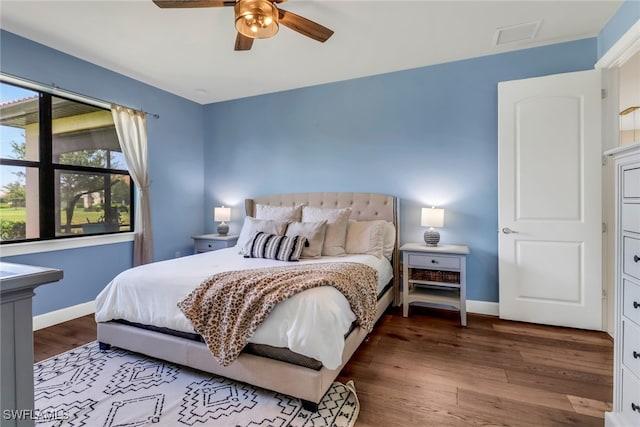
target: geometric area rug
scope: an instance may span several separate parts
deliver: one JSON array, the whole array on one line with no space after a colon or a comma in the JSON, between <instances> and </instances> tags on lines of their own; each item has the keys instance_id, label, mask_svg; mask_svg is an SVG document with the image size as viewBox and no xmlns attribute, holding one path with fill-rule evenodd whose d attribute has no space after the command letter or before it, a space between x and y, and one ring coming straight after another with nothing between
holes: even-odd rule
<instances>
[{"instance_id":1,"label":"geometric area rug","mask_svg":"<svg viewBox=\"0 0 640 427\"><path fill-rule=\"evenodd\" d=\"M36 426L136 427L141 426L269 426L312 427L321 426L350 427L355 424L359 411L359 403L351 380L346 386L335 381L321 402L317 414L304 410L298 399L200 371L113 347L107 351L100 351L96 341L34 364Z\"/></svg>"}]
</instances>

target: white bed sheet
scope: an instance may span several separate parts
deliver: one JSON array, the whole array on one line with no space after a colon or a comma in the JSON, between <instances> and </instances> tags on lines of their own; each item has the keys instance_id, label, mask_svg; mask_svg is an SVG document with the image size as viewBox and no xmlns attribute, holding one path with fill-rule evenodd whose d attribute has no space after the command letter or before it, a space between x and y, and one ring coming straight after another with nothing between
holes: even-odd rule
<instances>
[{"instance_id":1,"label":"white bed sheet","mask_svg":"<svg viewBox=\"0 0 640 427\"><path fill-rule=\"evenodd\" d=\"M246 258L238 254L237 247L220 250L144 265L124 271L114 278L96 298L96 322L104 322L118 319L185 332L195 332L192 326L177 306L178 302L210 276L219 272L287 265L286 262L264 259ZM297 353L319 360L327 368L334 369L341 364L344 345L344 338L355 318L345 297L333 287L325 286L305 291L277 305L250 340L254 344L265 344L277 347L286 347ZM323 262L359 262L370 266L378 271L378 295L394 275L390 261L369 255L348 255L343 257L328 257L300 260L299 263L308 264Z\"/></svg>"}]
</instances>

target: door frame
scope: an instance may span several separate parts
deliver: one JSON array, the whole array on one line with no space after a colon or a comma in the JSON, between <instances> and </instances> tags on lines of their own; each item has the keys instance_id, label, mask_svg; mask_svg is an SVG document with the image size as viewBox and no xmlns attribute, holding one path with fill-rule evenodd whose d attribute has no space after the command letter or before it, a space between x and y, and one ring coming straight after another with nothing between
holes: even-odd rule
<instances>
[{"instance_id":1,"label":"door frame","mask_svg":"<svg viewBox=\"0 0 640 427\"><path fill-rule=\"evenodd\" d=\"M602 147L603 151L617 147L619 142L619 68L640 50L640 19L596 62L594 69L601 69L602 81L602 87L606 92L602 104ZM607 332L610 336L614 337L615 269L614 249L615 227L615 204L613 191L602 191L602 220L606 227L603 227L602 270L603 301L602 306L602 330ZM614 174L613 161L603 154L602 189L614 189Z\"/></svg>"}]
</instances>

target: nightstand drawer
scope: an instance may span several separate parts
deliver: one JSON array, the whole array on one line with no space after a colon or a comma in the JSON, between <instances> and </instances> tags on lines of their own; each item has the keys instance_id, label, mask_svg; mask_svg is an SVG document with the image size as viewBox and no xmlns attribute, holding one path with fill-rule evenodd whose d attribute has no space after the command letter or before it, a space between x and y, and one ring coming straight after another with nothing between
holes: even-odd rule
<instances>
[{"instance_id":1,"label":"nightstand drawer","mask_svg":"<svg viewBox=\"0 0 640 427\"><path fill-rule=\"evenodd\" d=\"M427 255L409 254L408 257L409 267L414 267L435 268L460 269L460 257L437 256L433 255Z\"/></svg>"},{"instance_id":2,"label":"nightstand drawer","mask_svg":"<svg viewBox=\"0 0 640 427\"><path fill-rule=\"evenodd\" d=\"M228 243L224 241L202 240L195 240L194 247L196 251L211 251L226 248Z\"/></svg>"},{"instance_id":3,"label":"nightstand drawer","mask_svg":"<svg viewBox=\"0 0 640 427\"><path fill-rule=\"evenodd\" d=\"M197 253L213 251L226 248L232 247L236 245L238 239L238 235L224 235L224 236L213 234L204 234L206 235L191 236L194 241L194 252Z\"/></svg>"},{"instance_id":4,"label":"nightstand drawer","mask_svg":"<svg viewBox=\"0 0 640 427\"><path fill-rule=\"evenodd\" d=\"M636 239L628 237L624 237L623 266L623 272L640 280L640 239Z\"/></svg>"}]
</instances>

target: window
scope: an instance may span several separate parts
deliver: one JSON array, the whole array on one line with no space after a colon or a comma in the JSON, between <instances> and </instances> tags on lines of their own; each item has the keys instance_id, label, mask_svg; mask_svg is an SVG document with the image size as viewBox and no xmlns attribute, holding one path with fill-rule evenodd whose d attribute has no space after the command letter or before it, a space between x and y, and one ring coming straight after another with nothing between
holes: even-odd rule
<instances>
[{"instance_id":1,"label":"window","mask_svg":"<svg viewBox=\"0 0 640 427\"><path fill-rule=\"evenodd\" d=\"M132 231L133 207L133 185L121 150L110 110L57 96L43 91L28 89L0 81L0 242L5 243Z\"/></svg>"}]
</instances>

